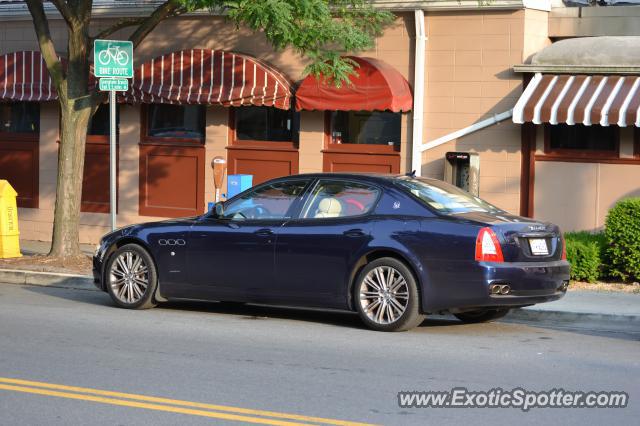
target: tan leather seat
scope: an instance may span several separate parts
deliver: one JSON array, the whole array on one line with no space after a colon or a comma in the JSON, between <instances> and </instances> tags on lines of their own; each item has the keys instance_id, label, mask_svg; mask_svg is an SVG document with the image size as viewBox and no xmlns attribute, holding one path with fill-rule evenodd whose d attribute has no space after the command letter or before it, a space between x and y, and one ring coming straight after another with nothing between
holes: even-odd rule
<instances>
[{"instance_id":1,"label":"tan leather seat","mask_svg":"<svg viewBox=\"0 0 640 426\"><path fill-rule=\"evenodd\" d=\"M328 197L321 200L319 204L314 217L317 218L332 218L341 216L343 210L341 202L336 198L332 197Z\"/></svg>"}]
</instances>

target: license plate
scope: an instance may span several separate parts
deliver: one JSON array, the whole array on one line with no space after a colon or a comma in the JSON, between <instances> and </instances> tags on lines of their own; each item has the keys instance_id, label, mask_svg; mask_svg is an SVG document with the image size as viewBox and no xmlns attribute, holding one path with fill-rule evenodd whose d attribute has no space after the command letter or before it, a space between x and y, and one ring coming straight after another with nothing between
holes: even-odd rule
<instances>
[{"instance_id":1,"label":"license plate","mask_svg":"<svg viewBox=\"0 0 640 426\"><path fill-rule=\"evenodd\" d=\"M548 255L549 253L547 243L545 239L528 239L531 252L534 255Z\"/></svg>"}]
</instances>

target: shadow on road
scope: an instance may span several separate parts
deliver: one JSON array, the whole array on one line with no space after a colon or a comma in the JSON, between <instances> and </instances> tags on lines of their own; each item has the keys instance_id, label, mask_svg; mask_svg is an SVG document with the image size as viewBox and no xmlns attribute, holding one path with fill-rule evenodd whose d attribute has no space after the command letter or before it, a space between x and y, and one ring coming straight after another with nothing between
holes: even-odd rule
<instances>
[{"instance_id":1,"label":"shadow on road","mask_svg":"<svg viewBox=\"0 0 640 426\"><path fill-rule=\"evenodd\" d=\"M156 311L189 312L218 315L229 315L255 321L274 319L307 322L359 329L368 330L355 313L336 310L275 306L222 302L188 301L172 301L158 305ZM589 328L579 324L569 325L550 322L527 322L510 320L508 316L499 322L482 324L464 324L452 317L443 315L429 316L415 331L437 334L446 334L451 333L476 335L483 332L490 334L522 333L522 326L543 330L556 330L584 335L599 336L625 340L640 341L640 332L636 331ZM53 287L27 286L23 288L38 294L69 300L75 302L117 309L107 294L103 292Z\"/></svg>"}]
</instances>

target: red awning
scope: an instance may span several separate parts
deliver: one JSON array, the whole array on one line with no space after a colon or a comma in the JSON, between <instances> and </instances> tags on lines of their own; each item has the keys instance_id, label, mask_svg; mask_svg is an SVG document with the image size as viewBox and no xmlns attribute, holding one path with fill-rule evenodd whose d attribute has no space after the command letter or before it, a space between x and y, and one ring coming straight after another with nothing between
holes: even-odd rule
<instances>
[{"instance_id":1,"label":"red awning","mask_svg":"<svg viewBox=\"0 0 640 426\"><path fill-rule=\"evenodd\" d=\"M284 75L269 65L253 57L237 53L215 50L193 49L166 54L151 60L137 67L129 91L123 95L126 102L221 105L226 106L271 106L281 109L291 109L292 85Z\"/></svg>"},{"instance_id":2,"label":"red awning","mask_svg":"<svg viewBox=\"0 0 640 426\"><path fill-rule=\"evenodd\" d=\"M394 68L385 62L371 58L348 56L347 58L351 59L358 63L359 67L355 69L356 75L351 76L350 80L351 84L344 84L339 88L324 78L318 79L310 75L303 80L296 93L296 110L335 110L352 111L356 110L369 111L381 111L406 112L412 109L413 100L410 86L406 79Z\"/></svg>"},{"instance_id":3,"label":"red awning","mask_svg":"<svg viewBox=\"0 0 640 426\"><path fill-rule=\"evenodd\" d=\"M0 101L44 101L57 99L57 93L40 52L36 51L19 51L0 55Z\"/></svg>"}]
</instances>

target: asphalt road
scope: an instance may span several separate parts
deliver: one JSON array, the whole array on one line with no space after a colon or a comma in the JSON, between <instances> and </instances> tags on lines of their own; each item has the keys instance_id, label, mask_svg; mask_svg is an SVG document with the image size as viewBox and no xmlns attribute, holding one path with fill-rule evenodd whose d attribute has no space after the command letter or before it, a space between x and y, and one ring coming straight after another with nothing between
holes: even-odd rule
<instances>
[{"instance_id":1,"label":"asphalt road","mask_svg":"<svg viewBox=\"0 0 640 426\"><path fill-rule=\"evenodd\" d=\"M640 411L640 332L589 331L582 329L556 329L505 322L465 326L452 319L429 320L412 332L389 334L364 330L355 315L257 306L231 307L215 303L174 303L148 311L129 311L115 308L106 294L90 291L0 284L0 424L17 425L252 424L318 423L345 420L389 425L460 424L554 424L573 425L636 424ZM396 393L403 390L447 390L461 386L476 390L524 388L537 391L561 388L568 390L622 390L631 396L627 408L610 409L564 408L535 408L527 412L512 408L399 408Z\"/></svg>"}]
</instances>

